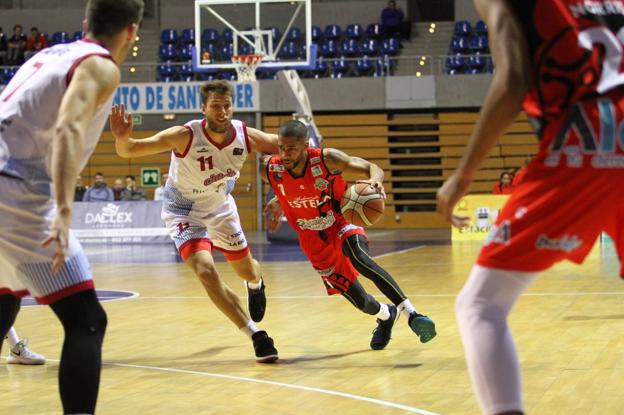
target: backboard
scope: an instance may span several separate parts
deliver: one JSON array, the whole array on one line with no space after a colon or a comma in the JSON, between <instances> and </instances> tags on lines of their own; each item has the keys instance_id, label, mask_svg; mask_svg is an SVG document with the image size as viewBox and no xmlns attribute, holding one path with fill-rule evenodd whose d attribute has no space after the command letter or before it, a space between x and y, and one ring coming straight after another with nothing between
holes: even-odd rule
<instances>
[{"instance_id":1,"label":"backboard","mask_svg":"<svg viewBox=\"0 0 624 415\"><path fill-rule=\"evenodd\" d=\"M231 60L231 56L238 55L259 54L263 56L260 67L275 70L308 67L316 57L315 53L311 53L312 36L311 29L311 0L195 0L194 8L195 24L195 45L193 55L193 66L198 71L234 70L234 65Z\"/></svg>"}]
</instances>

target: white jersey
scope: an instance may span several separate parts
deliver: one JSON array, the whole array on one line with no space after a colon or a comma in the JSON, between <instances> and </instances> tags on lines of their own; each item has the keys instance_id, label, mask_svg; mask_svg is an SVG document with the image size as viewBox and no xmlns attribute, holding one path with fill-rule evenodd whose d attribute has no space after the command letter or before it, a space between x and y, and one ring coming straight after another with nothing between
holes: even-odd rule
<instances>
[{"instance_id":1,"label":"white jersey","mask_svg":"<svg viewBox=\"0 0 624 415\"><path fill-rule=\"evenodd\" d=\"M88 57L96 55L111 58L109 51L91 39L85 39L73 43L57 45L43 50L27 61L18 71L0 95L0 171L33 182L38 182L49 187L50 177L51 145L54 135L60 104L78 64ZM80 171L84 168L99 139L110 112L113 96L109 101L98 107L85 135L85 141L80 163Z\"/></svg>"},{"instance_id":2,"label":"white jersey","mask_svg":"<svg viewBox=\"0 0 624 415\"><path fill-rule=\"evenodd\" d=\"M169 178L165 187L164 210L187 215L192 211L197 214L202 215L218 212L231 202L231 193L240 174L240 170L250 150L250 146L245 123L238 120L231 120L231 139L227 142L220 144L212 140L206 129L206 119L190 121L184 125L191 133L191 138L183 154L173 152L169 172Z\"/></svg>"}]
</instances>

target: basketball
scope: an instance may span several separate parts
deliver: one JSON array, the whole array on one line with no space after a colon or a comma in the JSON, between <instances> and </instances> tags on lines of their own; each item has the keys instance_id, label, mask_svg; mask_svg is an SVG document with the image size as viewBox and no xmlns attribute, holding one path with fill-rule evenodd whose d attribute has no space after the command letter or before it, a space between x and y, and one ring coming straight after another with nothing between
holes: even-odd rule
<instances>
[{"instance_id":1,"label":"basketball","mask_svg":"<svg viewBox=\"0 0 624 415\"><path fill-rule=\"evenodd\" d=\"M341 201L341 211L346 220L351 223L360 226L372 226L380 219L383 214L385 205L383 197L373 186L367 183L358 183L349 187L345 193Z\"/></svg>"}]
</instances>

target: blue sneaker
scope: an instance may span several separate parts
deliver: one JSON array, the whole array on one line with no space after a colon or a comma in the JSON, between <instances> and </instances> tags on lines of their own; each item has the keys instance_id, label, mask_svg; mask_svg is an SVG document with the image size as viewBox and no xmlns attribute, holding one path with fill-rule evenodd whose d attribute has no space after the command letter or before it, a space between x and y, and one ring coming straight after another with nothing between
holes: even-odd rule
<instances>
[{"instance_id":1,"label":"blue sneaker","mask_svg":"<svg viewBox=\"0 0 624 415\"><path fill-rule=\"evenodd\" d=\"M436 336L435 324L429 317L420 314L416 312L412 312L409 317L408 324L412 330L419 336L421 343L425 343L431 340Z\"/></svg>"}]
</instances>

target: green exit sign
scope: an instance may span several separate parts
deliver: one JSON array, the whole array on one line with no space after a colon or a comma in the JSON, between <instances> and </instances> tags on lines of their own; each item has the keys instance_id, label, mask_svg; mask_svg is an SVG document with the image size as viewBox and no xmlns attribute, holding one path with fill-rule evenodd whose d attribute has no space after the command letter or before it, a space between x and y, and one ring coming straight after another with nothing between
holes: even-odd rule
<instances>
[{"instance_id":1,"label":"green exit sign","mask_svg":"<svg viewBox=\"0 0 624 415\"><path fill-rule=\"evenodd\" d=\"M160 186L160 168L141 168L141 187L156 187Z\"/></svg>"},{"instance_id":2,"label":"green exit sign","mask_svg":"<svg viewBox=\"0 0 624 415\"><path fill-rule=\"evenodd\" d=\"M142 123L142 115L140 114L132 114L132 121L133 125L141 125Z\"/></svg>"}]
</instances>

